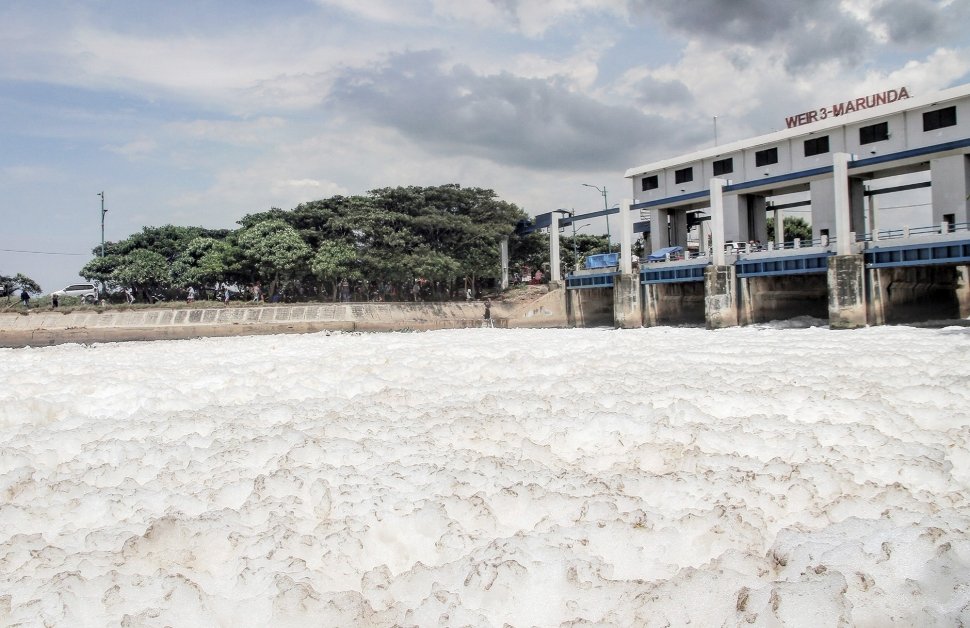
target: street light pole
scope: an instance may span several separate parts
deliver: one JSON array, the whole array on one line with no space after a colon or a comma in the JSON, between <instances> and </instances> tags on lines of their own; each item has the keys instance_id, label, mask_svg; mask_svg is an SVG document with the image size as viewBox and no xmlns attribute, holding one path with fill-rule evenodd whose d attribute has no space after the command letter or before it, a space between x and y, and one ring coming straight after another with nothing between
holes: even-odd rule
<instances>
[{"instance_id":1,"label":"street light pole","mask_svg":"<svg viewBox=\"0 0 970 628\"><path fill-rule=\"evenodd\" d=\"M103 258L105 254L104 221L105 215L107 211L104 207L104 193L103 191L97 194L101 199L101 257Z\"/></svg>"},{"instance_id":2,"label":"street light pole","mask_svg":"<svg viewBox=\"0 0 970 628\"><path fill-rule=\"evenodd\" d=\"M584 186L593 188L600 192L604 199L604 209L608 211L609 209L607 199L607 191L606 187L600 188L597 186L589 184L581 184ZM606 222L608 241L608 253L612 252L611 238L609 222L609 215L607 212L606 217Z\"/></svg>"}]
</instances>

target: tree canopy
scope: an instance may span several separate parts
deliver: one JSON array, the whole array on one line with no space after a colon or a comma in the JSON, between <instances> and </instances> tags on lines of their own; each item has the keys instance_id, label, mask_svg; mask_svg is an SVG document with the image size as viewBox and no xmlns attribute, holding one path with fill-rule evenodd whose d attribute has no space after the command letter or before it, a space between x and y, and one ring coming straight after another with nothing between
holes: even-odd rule
<instances>
[{"instance_id":1,"label":"tree canopy","mask_svg":"<svg viewBox=\"0 0 970 628\"><path fill-rule=\"evenodd\" d=\"M495 278L500 274L499 239L510 236L511 265L526 264L536 268L549 261L540 235L516 236L514 227L528 215L513 204L498 199L494 191L451 184L431 187L413 186L375 189L361 196L336 196L302 204L290 210L275 208L242 216L235 231L175 226L147 227L119 242L106 243L104 257L99 257L100 245L93 250L94 257L80 272L86 279L104 282L109 288L124 286L175 289L226 282L240 284L267 283L272 293L277 287L311 294L324 290L334 292L339 281L405 285L422 279L457 288L467 278Z\"/></svg>"}]
</instances>

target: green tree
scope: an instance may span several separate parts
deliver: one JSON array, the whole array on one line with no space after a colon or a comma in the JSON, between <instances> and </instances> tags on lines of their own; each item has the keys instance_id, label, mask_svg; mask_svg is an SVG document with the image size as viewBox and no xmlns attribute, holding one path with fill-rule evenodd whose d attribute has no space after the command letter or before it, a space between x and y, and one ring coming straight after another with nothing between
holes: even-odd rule
<instances>
[{"instance_id":1,"label":"green tree","mask_svg":"<svg viewBox=\"0 0 970 628\"><path fill-rule=\"evenodd\" d=\"M198 236L187 243L185 249L176 256L171 268L171 276L173 284L182 287L190 285L210 286L225 279L229 269L231 250L231 246L228 242L205 236Z\"/></svg>"},{"instance_id":2,"label":"green tree","mask_svg":"<svg viewBox=\"0 0 970 628\"><path fill-rule=\"evenodd\" d=\"M787 216L783 220L784 228L784 242L792 242L796 237L804 241L808 241L812 239L812 230L811 226L804 218ZM767 230L774 238L774 218L768 218L767 223Z\"/></svg>"},{"instance_id":3,"label":"green tree","mask_svg":"<svg viewBox=\"0 0 970 628\"><path fill-rule=\"evenodd\" d=\"M125 263L125 255L116 254L112 252L103 257L97 256L93 258L80 270L79 275L88 281L98 281L105 287L109 289L117 287L115 280L115 274L119 267ZM106 253L110 250L106 242Z\"/></svg>"},{"instance_id":4,"label":"green tree","mask_svg":"<svg viewBox=\"0 0 970 628\"><path fill-rule=\"evenodd\" d=\"M355 248L343 242L325 240L321 242L310 263L313 275L320 281L330 282L332 288L331 292L333 301L337 301L338 293L337 287L342 278L350 280L357 280L361 278Z\"/></svg>"},{"instance_id":5,"label":"green tree","mask_svg":"<svg viewBox=\"0 0 970 628\"><path fill-rule=\"evenodd\" d=\"M169 263L159 252L145 249L136 249L124 256L112 275L111 280L115 286L130 286L136 289L154 288L160 286L167 287L170 283Z\"/></svg>"},{"instance_id":6,"label":"green tree","mask_svg":"<svg viewBox=\"0 0 970 628\"><path fill-rule=\"evenodd\" d=\"M12 279L12 282L15 288L25 291L29 294L38 294L42 292L41 287L32 279L18 272Z\"/></svg>"},{"instance_id":7,"label":"green tree","mask_svg":"<svg viewBox=\"0 0 970 628\"><path fill-rule=\"evenodd\" d=\"M256 278L270 282L269 294L273 294L281 279L295 278L306 270L311 254L311 250L301 237L298 231L282 220L274 219L253 224L243 229L238 235L238 245L240 257L253 269Z\"/></svg>"}]
</instances>

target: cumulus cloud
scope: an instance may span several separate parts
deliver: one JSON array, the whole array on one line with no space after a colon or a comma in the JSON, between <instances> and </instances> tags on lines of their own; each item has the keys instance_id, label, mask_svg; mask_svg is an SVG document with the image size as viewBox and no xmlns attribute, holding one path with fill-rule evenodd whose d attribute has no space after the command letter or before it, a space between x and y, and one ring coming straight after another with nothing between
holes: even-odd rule
<instances>
[{"instance_id":1,"label":"cumulus cloud","mask_svg":"<svg viewBox=\"0 0 970 628\"><path fill-rule=\"evenodd\" d=\"M130 159L140 159L154 152L157 148L157 144L152 138L140 138L121 145L106 145L105 149L111 152L121 155Z\"/></svg>"},{"instance_id":2,"label":"cumulus cloud","mask_svg":"<svg viewBox=\"0 0 970 628\"><path fill-rule=\"evenodd\" d=\"M948 1L920 0L886 0L875 6L871 17L885 26L889 41L895 44L908 45L939 45L950 42L954 37L963 33L970 22L970 4L964 0Z\"/></svg>"},{"instance_id":3,"label":"cumulus cloud","mask_svg":"<svg viewBox=\"0 0 970 628\"><path fill-rule=\"evenodd\" d=\"M333 104L349 115L362 116L372 123L388 126L432 149L471 154L491 160L542 169L583 169L595 164L621 168L646 147L672 145L682 140L683 131L664 123L663 119L621 104L607 104L571 90L553 79L526 79L507 73L482 76L463 66L444 68L442 54L435 52L397 54L382 64L365 71L359 70L334 83Z\"/></svg>"}]
</instances>

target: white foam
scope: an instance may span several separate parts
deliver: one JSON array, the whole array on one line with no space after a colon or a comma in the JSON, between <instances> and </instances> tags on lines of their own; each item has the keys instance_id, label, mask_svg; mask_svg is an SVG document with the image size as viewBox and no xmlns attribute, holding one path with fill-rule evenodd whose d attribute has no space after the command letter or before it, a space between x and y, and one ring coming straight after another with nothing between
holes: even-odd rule
<instances>
[{"instance_id":1,"label":"white foam","mask_svg":"<svg viewBox=\"0 0 970 628\"><path fill-rule=\"evenodd\" d=\"M970 622L970 389L970 330L888 327L836 332L808 320L710 332L686 327L639 330L462 330L412 334L278 336L0 350L0 617L3 623L202 625L554 625L587 622L615 625L839 625L951 625Z\"/></svg>"}]
</instances>

